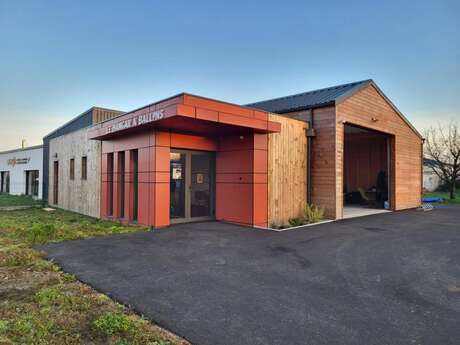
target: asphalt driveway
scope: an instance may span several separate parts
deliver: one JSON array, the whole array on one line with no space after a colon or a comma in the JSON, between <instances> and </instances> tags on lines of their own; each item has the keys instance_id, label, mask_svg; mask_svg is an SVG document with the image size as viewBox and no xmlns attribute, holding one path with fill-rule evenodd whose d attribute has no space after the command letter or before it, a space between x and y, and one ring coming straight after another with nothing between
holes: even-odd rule
<instances>
[{"instance_id":1,"label":"asphalt driveway","mask_svg":"<svg viewBox=\"0 0 460 345\"><path fill-rule=\"evenodd\" d=\"M353 219L284 232L271 232L212 222L180 225L155 232L122 235L48 245L43 248L66 271L74 273L79 279L131 306L160 325L196 344L208 345L281 344L459 344L460 337L460 207L447 205L430 212L407 211Z\"/></svg>"}]
</instances>

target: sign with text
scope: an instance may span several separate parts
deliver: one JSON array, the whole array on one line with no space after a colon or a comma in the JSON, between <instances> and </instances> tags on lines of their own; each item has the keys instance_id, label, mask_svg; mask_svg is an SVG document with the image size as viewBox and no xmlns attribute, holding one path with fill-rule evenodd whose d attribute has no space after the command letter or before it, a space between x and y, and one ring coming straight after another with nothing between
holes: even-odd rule
<instances>
[{"instance_id":1,"label":"sign with text","mask_svg":"<svg viewBox=\"0 0 460 345\"><path fill-rule=\"evenodd\" d=\"M159 120L164 118L164 109L159 109L161 110L152 111L145 114L142 114L132 118L121 121L111 126L107 127L107 133L111 133L119 131L130 128L136 127L141 125Z\"/></svg>"},{"instance_id":2,"label":"sign with text","mask_svg":"<svg viewBox=\"0 0 460 345\"><path fill-rule=\"evenodd\" d=\"M8 159L8 165L14 166L18 164L28 164L30 160L30 157L26 158L16 158Z\"/></svg>"}]
</instances>

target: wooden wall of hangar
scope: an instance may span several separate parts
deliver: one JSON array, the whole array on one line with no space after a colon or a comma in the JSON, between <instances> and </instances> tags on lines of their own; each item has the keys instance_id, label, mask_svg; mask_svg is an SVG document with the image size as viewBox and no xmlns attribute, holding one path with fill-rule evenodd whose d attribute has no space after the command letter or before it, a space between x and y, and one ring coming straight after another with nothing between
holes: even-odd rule
<instances>
[{"instance_id":1,"label":"wooden wall of hangar","mask_svg":"<svg viewBox=\"0 0 460 345\"><path fill-rule=\"evenodd\" d=\"M422 183L422 149L423 141L421 137L380 93L374 86L370 85L336 106L337 120L337 129L336 133L337 147L336 163L338 175L337 184L337 194L343 190L343 179L338 177L343 170L344 124L356 125L390 135L390 149L391 153L390 168L391 188L390 192L392 209L399 210L418 207L421 203ZM343 206L343 198L337 198L336 217L341 218Z\"/></svg>"},{"instance_id":2,"label":"wooden wall of hangar","mask_svg":"<svg viewBox=\"0 0 460 345\"><path fill-rule=\"evenodd\" d=\"M339 219L343 218L344 162L344 128L346 124L358 126L366 129L378 131L387 135L390 139L390 205L392 209L398 210L418 207L421 203L422 179L422 151L423 139L382 93L372 85L369 85L337 104L313 109L315 136L312 141L311 174L310 178L312 203L324 208L326 218ZM311 110L283 114L306 120L310 115Z\"/></svg>"},{"instance_id":3,"label":"wooden wall of hangar","mask_svg":"<svg viewBox=\"0 0 460 345\"><path fill-rule=\"evenodd\" d=\"M336 159L335 155L336 149L336 137L335 139L336 129L335 122L336 114L334 105L326 107L320 108L314 110L314 123L315 135L312 141L310 179L311 183L311 201L308 201L325 209L325 217L334 219L336 215ZM296 112L284 114L287 116L293 116L305 121L310 117L311 111L305 111Z\"/></svg>"}]
</instances>

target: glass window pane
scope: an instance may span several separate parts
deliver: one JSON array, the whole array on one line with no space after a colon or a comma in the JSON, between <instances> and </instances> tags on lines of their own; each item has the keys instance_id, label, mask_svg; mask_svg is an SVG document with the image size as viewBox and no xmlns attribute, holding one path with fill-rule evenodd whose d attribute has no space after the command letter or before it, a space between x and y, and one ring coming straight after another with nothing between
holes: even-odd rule
<instances>
[{"instance_id":1,"label":"glass window pane","mask_svg":"<svg viewBox=\"0 0 460 345\"><path fill-rule=\"evenodd\" d=\"M210 156L206 154L192 154L191 159L191 209L191 217L197 217L210 216L211 208L210 179L211 167L210 160Z\"/></svg>"},{"instance_id":2,"label":"glass window pane","mask_svg":"<svg viewBox=\"0 0 460 345\"><path fill-rule=\"evenodd\" d=\"M170 155L170 218L185 218L185 176L186 172L185 168L185 154L176 152L171 152Z\"/></svg>"}]
</instances>

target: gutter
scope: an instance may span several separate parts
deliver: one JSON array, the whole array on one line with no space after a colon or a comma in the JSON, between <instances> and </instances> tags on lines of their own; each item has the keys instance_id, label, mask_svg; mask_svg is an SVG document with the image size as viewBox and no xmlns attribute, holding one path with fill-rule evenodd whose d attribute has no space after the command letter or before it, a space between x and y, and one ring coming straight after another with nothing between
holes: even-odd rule
<instances>
[{"instance_id":1,"label":"gutter","mask_svg":"<svg viewBox=\"0 0 460 345\"><path fill-rule=\"evenodd\" d=\"M307 140L307 196L306 194L307 199L307 203L312 204L312 179L311 175L312 167L312 149L313 139L316 135L314 125L314 110L310 109L309 115L306 121L308 124L308 128L306 132Z\"/></svg>"}]
</instances>

